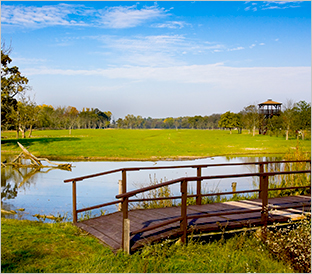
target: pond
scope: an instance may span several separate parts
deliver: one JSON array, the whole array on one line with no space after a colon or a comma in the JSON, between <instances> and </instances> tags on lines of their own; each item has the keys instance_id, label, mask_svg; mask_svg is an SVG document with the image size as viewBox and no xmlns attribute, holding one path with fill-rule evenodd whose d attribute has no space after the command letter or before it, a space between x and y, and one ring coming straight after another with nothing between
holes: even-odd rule
<instances>
[{"instance_id":1,"label":"pond","mask_svg":"<svg viewBox=\"0 0 312 274\"><path fill-rule=\"evenodd\" d=\"M44 215L65 216L68 220L72 219L72 183L64 183L64 180L106 171L123 168L134 167L146 167L163 166L208 164L237 163L272 160L279 160L282 158L272 157L215 157L204 159L177 161L159 161L155 162L141 161L115 162L102 161L100 162L72 162L73 167L71 171L56 169L43 169L39 172L34 172L29 168L14 169L10 167L1 168L1 205L3 210L9 211L14 210L17 214L3 214L8 218L35 220L39 219L33 215ZM85 180L77 183L77 209L87 207L113 201L118 193L119 186L117 181L121 180L121 172L107 175ZM192 168L184 168L180 169L150 170L127 172L127 191L149 185L152 182L159 182L187 176L196 176L196 169ZM258 183L255 178L237 178L233 179L227 179L204 181L202 186L203 192L232 191L232 182L237 182L237 191L258 188ZM257 172L257 167L252 165L242 166L212 167L202 169L202 176ZM175 195L179 195L179 185L177 184L170 188L171 193ZM103 208L108 213L116 211L118 207L115 205ZM189 185L188 192L192 193L196 192L195 182ZM92 215L101 214L100 209L92 211ZM2 156L2 162L6 159ZM7 162L11 161L8 157Z\"/></svg>"}]
</instances>

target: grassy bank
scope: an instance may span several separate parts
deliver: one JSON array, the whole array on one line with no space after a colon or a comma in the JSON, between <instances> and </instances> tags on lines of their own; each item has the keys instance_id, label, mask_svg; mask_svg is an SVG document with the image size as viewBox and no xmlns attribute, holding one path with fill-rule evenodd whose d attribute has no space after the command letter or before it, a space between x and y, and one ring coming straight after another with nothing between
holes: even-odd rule
<instances>
[{"instance_id":1,"label":"grassy bank","mask_svg":"<svg viewBox=\"0 0 312 274\"><path fill-rule=\"evenodd\" d=\"M298 140L294 139L286 141L283 137L274 137L259 135L253 137L245 132L239 134L221 130L132 130L114 129L100 130L88 129L86 130L73 130L70 136L68 130L54 130L34 131L32 139L14 139L15 132L2 132L1 149L2 154L14 153L17 154L20 150L16 142L18 141L37 157L47 157L51 159L66 160L147 160L172 159L187 159L225 155L249 155L284 154L290 150L295 148L298 141L303 151L310 152L311 148L310 140Z\"/></svg>"},{"instance_id":2,"label":"grassy bank","mask_svg":"<svg viewBox=\"0 0 312 274\"><path fill-rule=\"evenodd\" d=\"M289 273L294 271L290 264L279 259L271 253L267 246L253 236L240 235L225 241L218 241L208 244L194 243L192 242L185 246L175 244L170 246L165 243L158 244L153 246L147 246L141 251L130 256L122 252L115 254L109 249L101 244L94 238L82 232L77 228L68 223L59 223L49 224L36 222L12 220L1 218L2 233L1 248L1 272L36 272L55 273L59 272L68 273L84 273L131 272L136 273L151 272L174 273L220 273L224 272L241 273L251 272L262 273Z\"/></svg>"}]
</instances>

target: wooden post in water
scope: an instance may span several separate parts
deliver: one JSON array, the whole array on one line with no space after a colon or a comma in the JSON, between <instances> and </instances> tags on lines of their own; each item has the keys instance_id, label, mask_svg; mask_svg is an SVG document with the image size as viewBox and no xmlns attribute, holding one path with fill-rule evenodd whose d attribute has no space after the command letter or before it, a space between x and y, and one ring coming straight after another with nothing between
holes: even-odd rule
<instances>
[{"instance_id":1,"label":"wooden post in water","mask_svg":"<svg viewBox=\"0 0 312 274\"><path fill-rule=\"evenodd\" d=\"M124 242L123 244L124 248L123 246L124 251L128 254L130 254L130 219L124 219L123 225L124 235Z\"/></svg>"},{"instance_id":2,"label":"wooden post in water","mask_svg":"<svg viewBox=\"0 0 312 274\"><path fill-rule=\"evenodd\" d=\"M187 234L187 180L183 180L182 182L181 180L181 197L182 195L181 204L181 216L182 220L180 222L180 226L182 233L181 242L184 243L186 242Z\"/></svg>"},{"instance_id":3,"label":"wooden post in water","mask_svg":"<svg viewBox=\"0 0 312 274\"><path fill-rule=\"evenodd\" d=\"M231 186L232 188L232 192L236 192L237 182L232 182ZM236 197L236 194L233 194L233 197Z\"/></svg>"},{"instance_id":4,"label":"wooden post in water","mask_svg":"<svg viewBox=\"0 0 312 274\"><path fill-rule=\"evenodd\" d=\"M72 191L73 203L72 207L73 205L73 223L77 223L77 211L76 196L76 181L72 181Z\"/></svg>"},{"instance_id":5,"label":"wooden post in water","mask_svg":"<svg viewBox=\"0 0 312 274\"><path fill-rule=\"evenodd\" d=\"M118 181L119 185L119 190L118 194L122 194L123 193L122 190L122 180L120 180ZM122 209L122 205L121 201L118 205L118 211L121 211ZM122 201L121 197L119 200Z\"/></svg>"},{"instance_id":6,"label":"wooden post in water","mask_svg":"<svg viewBox=\"0 0 312 274\"><path fill-rule=\"evenodd\" d=\"M122 197L122 212L123 216L122 231L122 249L127 252L127 246L125 243L126 240L129 240L129 237L126 236L127 232L125 229L127 226L128 212L128 197L124 197L123 199ZM122 172L122 194L126 193L127 190L126 185L126 170L123 169Z\"/></svg>"},{"instance_id":7,"label":"wooden post in water","mask_svg":"<svg viewBox=\"0 0 312 274\"><path fill-rule=\"evenodd\" d=\"M196 201L196 205L201 205L202 201L201 188L201 180L197 180L197 192ZM197 167L197 177L201 177L201 167Z\"/></svg>"},{"instance_id":8,"label":"wooden post in water","mask_svg":"<svg viewBox=\"0 0 312 274\"><path fill-rule=\"evenodd\" d=\"M267 237L267 231L268 213L268 176L266 175L262 176L260 176L260 182L262 182L262 188L261 192L262 200L262 210L261 214L262 230L262 239L265 241Z\"/></svg>"},{"instance_id":9,"label":"wooden post in water","mask_svg":"<svg viewBox=\"0 0 312 274\"><path fill-rule=\"evenodd\" d=\"M260 176L259 188L260 190L259 195L259 199L262 199L262 191L263 185L262 187L263 181L262 179L261 181L262 176ZM264 171L264 164L262 163L260 163L259 168L259 173L263 173Z\"/></svg>"}]
</instances>

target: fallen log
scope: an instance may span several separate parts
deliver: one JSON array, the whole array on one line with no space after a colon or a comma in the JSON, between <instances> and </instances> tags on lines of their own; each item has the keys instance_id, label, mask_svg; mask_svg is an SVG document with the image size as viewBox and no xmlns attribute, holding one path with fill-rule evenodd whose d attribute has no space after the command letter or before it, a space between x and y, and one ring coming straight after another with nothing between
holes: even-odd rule
<instances>
[{"instance_id":1,"label":"fallen log","mask_svg":"<svg viewBox=\"0 0 312 274\"><path fill-rule=\"evenodd\" d=\"M42 165L39 159L33 155L29 152L28 151L27 149L18 142L17 143L21 149L22 149L23 153L26 157L27 158L31 159L32 161L33 162L39 166L43 166Z\"/></svg>"},{"instance_id":2,"label":"fallen log","mask_svg":"<svg viewBox=\"0 0 312 274\"><path fill-rule=\"evenodd\" d=\"M43 165L40 161L45 161L52 165L55 165L51 168L59 168L60 169L71 170L72 165L70 164L61 164L53 162L52 162L46 158L38 158L28 151L23 145L18 142L17 143L22 151L17 157L15 157L13 161L9 163L1 163L1 166L6 167L4 166L10 165L17 168L24 167L28 167L37 169L46 168L50 168L52 167L48 165ZM32 163L30 164L24 164L20 162L16 162L21 158L30 159Z\"/></svg>"}]
</instances>

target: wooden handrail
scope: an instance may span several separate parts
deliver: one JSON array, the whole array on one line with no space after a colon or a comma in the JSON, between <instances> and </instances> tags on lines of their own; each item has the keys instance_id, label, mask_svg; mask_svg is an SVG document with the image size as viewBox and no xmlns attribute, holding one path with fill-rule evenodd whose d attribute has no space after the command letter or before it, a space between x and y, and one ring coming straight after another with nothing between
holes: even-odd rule
<instances>
[{"instance_id":1,"label":"wooden handrail","mask_svg":"<svg viewBox=\"0 0 312 274\"><path fill-rule=\"evenodd\" d=\"M117 169L115 170L114 170L98 173L90 175L79 177L64 180L64 183L72 182L73 181L82 181L82 180L91 178L105 175L113 173L116 173L121 171L124 169Z\"/></svg>"},{"instance_id":2,"label":"wooden handrail","mask_svg":"<svg viewBox=\"0 0 312 274\"><path fill-rule=\"evenodd\" d=\"M190 219L197 219L210 217L226 215L231 215L239 213L243 214L244 213L248 213L259 212L259 209L251 209L249 210L234 210L226 211L222 213L218 212L219 213L210 213L198 215L189 215L185 218ZM147 227L134 231L130 231L130 236L132 236L136 234L141 233L155 229L175 222L183 220L182 219L182 217L178 217L167 221ZM298 205L293 205L292 208L297 208L307 206L307 207L312 205L308 202L306 203L301 203ZM273 207L269 206L269 210L273 209L276 210L286 209L289 207L285 206L275 206Z\"/></svg>"},{"instance_id":3,"label":"wooden handrail","mask_svg":"<svg viewBox=\"0 0 312 274\"><path fill-rule=\"evenodd\" d=\"M126 197L128 198L137 194L147 191L159 188L183 181L183 180L190 181L205 180L216 179L235 178L244 177L265 176L285 175L290 174L307 173L311 173L311 170L304 170L302 171L286 171L274 172L258 173L260 172L254 173L235 174L225 175L215 175L211 176L191 177L183 177L165 182L146 187L128 192L122 194L116 195L116 198L122 198Z\"/></svg>"},{"instance_id":4,"label":"wooden handrail","mask_svg":"<svg viewBox=\"0 0 312 274\"><path fill-rule=\"evenodd\" d=\"M173 166L146 167L121 168L89 175L70 179L64 180L65 183L72 182L73 202L73 219L74 223L77 222L77 214L86 210L98 208L102 207L116 203L120 203L121 200L94 206L82 209L77 210L76 205L76 183L83 180L96 177L119 172L122 172L122 195L126 193L136 195L131 192L127 192L126 174L128 171L151 170L162 169L191 168L197 168L197 177L186 177L188 181L197 179L197 192L195 196L196 198L196 204L201 204L202 197L207 196L212 196L209 194L201 194L201 181L204 179L210 179L214 178L210 176L208 177L210 178L201 176L201 169L209 167L235 166L248 165L260 165L260 172L263 172L263 166L267 164L284 163L308 162L311 163L311 160L297 160L293 161L289 160L287 161L264 161L260 162L238 163L234 163L195 165ZM136 194L150 190L156 188L176 183L186 178L185 177L169 181L156 185L140 189ZM232 177L241 177L250 176L253 174L239 176L235 175L229 175ZM217 177L213 177L218 179L223 178L231 178L220 175ZM262 193L263 192L259 191L259 197L261 198ZM171 197L173 200L179 197ZM137 201L139 199L133 199L133 201ZM246 192L255 192L253 191L243 191ZM122 196L116 195L121 199ZM260 181L260 190L261 188L261 179ZM218 193L217 195L223 195ZM131 202L132 200L127 201Z\"/></svg>"},{"instance_id":5,"label":"wooden handrail","mask_svg":"<svg viewBox=\"0 0 312 274\"><path fill-rule=\"evenodd\" d=\"M273 163L285 163L306 162L311 162L311 160L296 160L292 161L290 160L284 161L280 160L282 161L268 161L258 162L238 163L234 163L212 164L208 164L202 165L204 164L196 165L190 165L170 166L148 167L140 167L124 168L107 171L89 175L73 178L64 180L64 183L66 183L74 181L81 181L87 179L105 175L122 171L134 171L147 170L168 169L190 168L197 168L218 167L226 166L247 165L256 165Z\"/></svg>"},{"instance_id":6,"label":"wooden handrail","mask_svg":"<svg viewBox=\"0 0 312 274\"><path fill-rule=\"evenodd\" d=\"M81 212L119 203L122 205L123 224L122 231L122 248L126 249L125 244L128 242L130 234L128 234L125 223L129 225L128 214L128 206L129 202L145 201L150 200L175 199L181 199L181 217L176 218L181 221L180 225L182 233L182 242L186 242L187 222L188 217L186 212L187 208L187 198L196 197L196 204L201 204L201 199L206 196L225 195L252 192L259 192L259 196L262 200L262 222L265 228L266 226L268 215L267 200L268 202L268 191L275 190L302 188L311 188L311 186L305 186L297 187L268 189L268 177L270 176L291 174L310 173L312 170L268 172L264 172L263 166L268 164L281 163L311 162L311 160L298 160L294 161L266 161L260 162L238 163L213 164L199 165L172 166L146 167L122 168L94 174L70 179L64 180L65 183L72 182L73 200L73 222L77 223L77 214ZM122 189L121 194L116 195L117 201L110 202L77 210L76 183L83 180L118 172L122 172ZM197 168L197 176L191 177L183 177L158 184L127 192L127 171L151 170L164 169L176 169L179 168ZM252 177L255 176L260 177L260 189L239 191L225 192L205 194L201 194L201 183L203 180L248 177ZM201 168L231 166L240 166L242 165L259 165L259 172L252 173L234 174L224 175L202 176ZM143 192L171 185L177 183L181 183L181 196L167 197L161 197L149 199L134 199L130 200L129 198ZM187 184L191 181L197 181L197 190L196 195L187 195ZM166 224L158 224L157 227L160 227ZM143 231L145 231L152 229L151 227Z\"/></svg>"}]
</instances>

